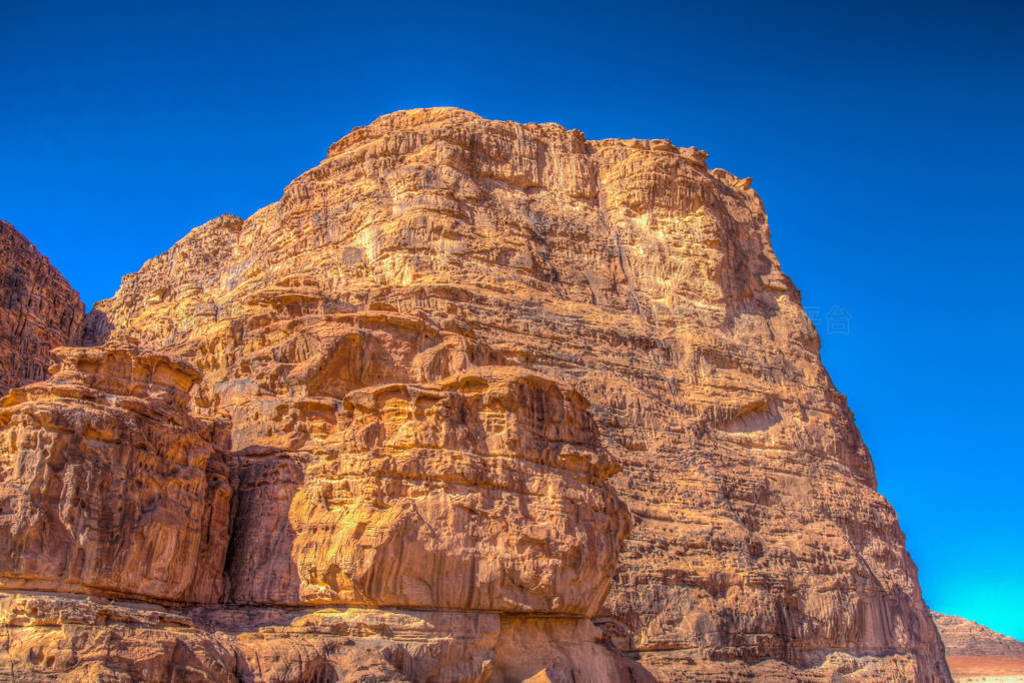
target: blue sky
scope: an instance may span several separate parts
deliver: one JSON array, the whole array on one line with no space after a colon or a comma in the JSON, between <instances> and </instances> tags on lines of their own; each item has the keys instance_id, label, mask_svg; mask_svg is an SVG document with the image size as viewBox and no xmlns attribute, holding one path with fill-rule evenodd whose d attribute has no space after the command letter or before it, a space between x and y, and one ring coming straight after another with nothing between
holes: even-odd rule
<instances>
[{"instance_id":1,"label":"blue sky","mask_svg":"<svg viewBox=\"0 0 1024 683\"><path fill-rule=\"evenodd\" d=\"M207 219L228 211L243 216L279 198L285 184L321 159L330 143L385 112L416 106L455 105L491 118L558 122L591 136L664 138L710 151L709 163L752 178L766 204L779 259L819 318L825 364L848 399L876 463L880 488L898 511L929 605L1024 639L1024 537L1021 507L1024 473L1019 392L1024 388L1021 305L1024 55L1020 34L1024 12L1020 3L859 3L843 9L828 3L651 3L640 1L572 6L553 3L323 3L0 3L0 214L36 243L90 303L114 293L121 277ZM828 333L828 312L848 312L849 333Z\"/></svg>"}]
</instances>

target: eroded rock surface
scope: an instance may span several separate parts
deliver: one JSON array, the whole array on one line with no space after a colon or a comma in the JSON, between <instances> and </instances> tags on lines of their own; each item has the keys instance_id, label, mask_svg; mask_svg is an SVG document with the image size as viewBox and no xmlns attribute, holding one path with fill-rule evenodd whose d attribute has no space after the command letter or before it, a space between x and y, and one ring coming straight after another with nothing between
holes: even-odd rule
<instances>
[{"instance_id":1,"label":"eroded rock surface","mask_svg":"<svg viewBox=\"0 0 1024 683\"><path fill-rule=\"evenodd\" d=\"M1024 679L1024 643L1004 635L975 622L959 617L931 612L945 646L947 660L955 680L975 683L988 682L1006 682Z\"/></svg>"},{"instance_id":2,"label":"eroded rock surface","mask_svg":"<svg viewBox=\"0 0 1024 683\"><path fill-rule=\"evenodd\" d=\"M228 442L226 426L191 416L189 390L199 375L194 369L161 355L148 354L135 348L58 348L53 352L60 359L52 379L13 390L0 404L0 588L57 591L121 596L177 602L217 602L223 594L223 566L228 540L231 494L224 457Z\"/></svg>"},{"instance_id":3,"label":"eroded rock surface","mask_svg":"<svg viewBox=\"0 0 1024 683\"><path fill-rule=\"evenodd\" d=\"M286 359L288 350L260 348L247 379L231 379L207 368L218 381L206 394L197 369L167 355L113 342L93 348L58 348L52 379L13 390L0 405L0 453L3 457L0 585L13 677L133 680L520 680L537 674L605 680L650 678L616 649L592 621L611 585L620 543L629 529L628 513L607 482L617 469L602 447L586 399L554 380L503 362L502 355L463 335L442 331L413 316L373 312L308 320L323 345L304 348L297 363L278 363L260 354ZM219 413L231 420L196 416L196 412ZM285 347L295 350L295 337L284 336Z\"/></svg>"},{"instance_id":4,"label":"eroded rock surface","mask_svg":"<svg viewBox=\"0 0 1024 683\"><path fill-rule=\"evenodd\" d=\"M17 386L44 379L52 359L48 352L55 347L80 343L85 313L84 307L77 294L65 279L31 243L8 223L0 220L0 395Z\"/></svg>"},{"instance_id":5,"label":"eroded rock surface","mask_svg":"<svg viewBox=\"0 0 1024 683\"><path fill-rule=\"evenodd\" d=\"M659 141L591 141L559 126L488 121L459 109L431 109L392 113L338 141L321 164L289 184L281 200L244 220L226 215L200 227L124 281L117 295L90 313L85 338L110 353L130 345L195 367L186 419L230 426L230 453L211 438L209 462L225 462L232 512L222 570L223 592L169 597L168 614L191 618L183 651L153 656L159 666L255 680L305 680L311 677L488 680L773 679L948 679L941 643L923 601L895 514L875 489L874 471L849 411L820 363L816 333L772 251L763 206L747 181L705 166L705 153ZM123 627L143 645L155 627Z\"/></svg>"},{"instance_id":6,"label":"eroded rock surface","mask_svg":"<svg viewBox=\"0 0 1024 683\"><path fill-rule=\"evenodd\" d=\"M976 622L960 617L931 612L944 644L947 655L1001 656L1024 659L1024 643L990 629Z\"/></svg>"},{"instance_id":7,"label":"eroded rock surface","mask_svg":"<svg viewBox=\"0 0 1024 683\"><path fill-rule=\"evenodd\" d=\"M484 612L426 611L346 607L311 610L237 607L172 609L154 605L53 593L0 593L0 623L6 635L2 676L15 680L140 681L465 681L562 680L595 681L650 680L642 669L600 642L601 635L589 620L574 618L535 618Z\"/></svg>"},{"instance_id":8,"label":"eroded rock surface","mask_svg":"<svg viewBox=\"0 0 1024 683\"><path fill-rule=\"evenodd\" d=\"M259 604L284 586L290 593L277 598L296 604L390 605L403 607L595 615L615 573L617 549L629 526L626 510L605 482L615 469L600 449L584 399L546 379L510 368L478 368L473 374L457 375L439 384L386 384L350 392L336 414L341 428L322 439L312 439L303 452L242 454L239 503L246 509L237 522L231 568L234 601ZM283 539L273 530L291 528L293 538Z\"/></svg>"}]
</instances>

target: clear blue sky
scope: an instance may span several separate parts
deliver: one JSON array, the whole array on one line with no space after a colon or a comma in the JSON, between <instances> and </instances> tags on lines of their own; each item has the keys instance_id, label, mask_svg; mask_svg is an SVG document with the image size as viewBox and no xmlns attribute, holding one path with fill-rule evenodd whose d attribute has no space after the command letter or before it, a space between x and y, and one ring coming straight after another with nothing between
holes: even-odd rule
<instances>
[{"instance_id":1,"label":"clear blue sky","mask_svg":"<svg viewBox=\"0 0 1024 683\"><path fill-rule=\"evenodd\" d=\"M897 509L929 604L1024 639L1024 499L1022 308L1024 99L1024 11L1017 2L907 3L800 3L712 2L655 4L635 1L560 7L558 3L314 3L0 3L0 214L34 241L90 303L114 293L121 276L171 245L192 227L226 211L244 216L279 198L286 183L321 159L330 143L382 113L409 107L455 104L491 118L558 122L593 137L659 137L709 150L709 163L752 178L767 206L778 256L811 307L818 309L826 365L849 400L875 461L881 490ZM828 314L835 306L849 312L849 334L827 334Z\"/></svg>"}]
</instances>

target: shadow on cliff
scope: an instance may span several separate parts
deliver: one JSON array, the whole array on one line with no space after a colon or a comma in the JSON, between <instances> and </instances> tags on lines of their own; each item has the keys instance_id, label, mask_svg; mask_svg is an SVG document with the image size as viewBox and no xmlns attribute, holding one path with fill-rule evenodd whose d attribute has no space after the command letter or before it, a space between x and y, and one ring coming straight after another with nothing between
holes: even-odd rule
<instances>
[{"instance_id":1,"label":"shadow on cliff","mask_svg":"<svg viewBox=\"0 0 1024 683\"><path fill-rule=\"evenodd\" d=\"M108 340L113 329L113 325L110 321L106 313L95 308L86 315L80 336L77 341L77 345L84 346L100 346Z\"/></svg>"},{"instance_id":2,"label":"shadow on cliff","mask_svg":"<svg viewBox=\"0 0 1024 683\"><path fill-rule=\"evenodd\" d=\"M258 447L250 447L235 454L232 482L236 494L232 512L231 534L226 561L226 573L230 581L227 599L228 604L252 606L300 605L298 566L293 559L293 547L297 536L289 517L293 500L305 482L304 466L297 454Z\"/></svg>"}]
</instances>

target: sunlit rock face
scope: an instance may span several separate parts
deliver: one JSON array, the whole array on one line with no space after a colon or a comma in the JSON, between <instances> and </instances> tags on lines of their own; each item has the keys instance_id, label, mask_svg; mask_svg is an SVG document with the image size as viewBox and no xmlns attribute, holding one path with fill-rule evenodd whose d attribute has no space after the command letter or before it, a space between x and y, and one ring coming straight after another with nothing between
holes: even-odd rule
<instances>
[{"instance_id":1,"label":"sunlit rock face","mask_svg":"<svg viewBox=\"0 0 1024 683\"><path fill-rule=\"evenodd\" d=\"M950 669L956 681L971 681L976 683L1024 680L1024 643L1002 634L975 622L961 617L931 612L945 647L945 652Z\"/></svg>"},{"instance_id":2,"label":"sunlit rock face","mask_svg":"<svg viewBox=\"0 0 1024 683\"><path fill-rule=\"evenodd\" d=\"M51 380L16 389L0 402L0 500L0 587L193 602L217 602L224 592L222 568L228 543L231 491L223 455L228 445L226 426L189 415L189 390L199 373L170 359L132 349L56 348L59 361Z\"/></svg>"},{"instance_id":3,"label":"sunlit rock face","mask_svg":"<svg viewBox=\"0 0 1024 683\"><path fill-rule=\"evenodd\" d=\"M240 515L230 569L235 601L259 604L272 596L302 604L397 605L405 607L595 615L614 576L618 547L629 525L626 511L605 481L614 470L607 455L600 451L583 399L548 380L511 368L482 368L437 384L387 384L350 392L340 410L338 432L306 445L306 450L241 455ZM285 542L272 529L291 528L295 538ZM280 488L280 495L268 494L268 487ZM291 553L278 551L290 543Z\"/></svg>"},{"instance_id":4,"label":"sunlit rock face","mask_svg":"<svg viewBox=\"0 0 1024 683\"><path fill-rule=\"evenodd\" d=\"M84 307L77 294L63 277L35 247L10 224L0 220L0 395L15 386L45 379L47 369L52 361L48 351L54 347L80 343L85 313Z\"/></svg>"},{"instance_id":5,"label":"sunlit rock face","mask_svg":"<svg viewBox=\"0 0 1024 683\"><path fill-rule=\"evenodd\" d=\"M994 631L976 622L960 617L931 612L944 643L947 656L986 656L1011 658L1024 661L1024 643Z\"/></svg>"},{"instance_id":6,"label":"sunlit rock face","mask_svg":"<svg viewBox=\"0 0 1024 683\"><path fill-rule=\"evenodd\" d=\"M704 153L658 141L591 140L559 126L490 121L454 108L392 113L334 143L323 162L288 185L281 199L245 220L225 215L193 230L168 252L149 261L87 317L84 338L98 355L127 353L181 364L193 385L177 394L146 393L188 430L194 450L209 453L194 479L171 477L198 514L199 546L178 540L175 569L151 589L110 569L100 588L81 588L60 578L36 588L62 594L9 595L3 607L25 676L86 675L85 663L25 655L31 633L46 633L56 654L70 648L60 613L87 624L106 610L119 616L89 638L116 630L124 650L98 656L88 665L130 676L188 669L211 679L304 680L315 677L361 680L675 680L698 677L949 679L942 651L892 508L876 491L872 464L844 401L820 363L816 333L772 251L763 206L748 181L706 167ZM173 619L182 619L180 649L163 646ZM30 449L9 439L0 445L5 462ZM73 575L67 563L32 571L50 578ZM33 559L15 545L11 576ZM28 614L58 614L31 631ZM138 449L116 457L142 463L148 456ZM130 597L140 602L100 603L107 597ZM124 539L108 552L132 552ZM177 578L190 570L188 589Z\"/></svg>"}]
</instances>

